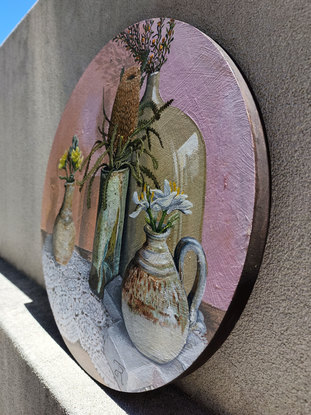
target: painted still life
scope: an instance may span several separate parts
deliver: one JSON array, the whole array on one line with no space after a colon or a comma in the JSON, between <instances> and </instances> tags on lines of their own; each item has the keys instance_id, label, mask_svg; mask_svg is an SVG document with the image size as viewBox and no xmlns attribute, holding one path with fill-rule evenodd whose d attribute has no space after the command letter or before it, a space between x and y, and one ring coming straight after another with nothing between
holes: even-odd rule
<instances>
[{"instance_id":1,"label":"painted still life","mask_svg":"<svg viewBox=\"0 0 311 415\"><path fill-rule=\"evenodd\" d=\"M47 169L42 209L42 263L49 299L57 325L68 348L83 368L98 381L116 390L131 392L147 391L165 385L183 374L199 358L215 335L228 309L240 280L246 257L252 229L254 211L256 170L254 148L254 133L249 116L250 107L247 87L234 65L220 47L206 35L188 24L168 18L155 18L132 25L112 39L96 56L85 71L69 99L56 133Z\"/></svg>"}]
</instances>

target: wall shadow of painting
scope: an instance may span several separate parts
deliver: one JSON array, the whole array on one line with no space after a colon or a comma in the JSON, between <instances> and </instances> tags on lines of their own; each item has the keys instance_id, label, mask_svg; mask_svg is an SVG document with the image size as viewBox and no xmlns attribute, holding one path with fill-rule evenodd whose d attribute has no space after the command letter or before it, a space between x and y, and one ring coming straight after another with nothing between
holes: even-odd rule
<instances>
[{"instance_id":1,"label":"wall shadow of painting","mask_svg":"<svg viewBox=\"0 0 311 415\"><path fill-rule=\"evenodd\" d=\"M171 19L151 19L132 25L108 43L88 66L68 101L55 137L47 169L42 211L43 267L48 295L57 325L70 351L85 370L98 381L116 390L136 392L158 388L175 379L188 369L206 348L217 330L230 304L243 269L251 233L255 194L255 162L252 133L241 85L226 54L208 37L190 25Z\"/></svg>"}]
</instances>

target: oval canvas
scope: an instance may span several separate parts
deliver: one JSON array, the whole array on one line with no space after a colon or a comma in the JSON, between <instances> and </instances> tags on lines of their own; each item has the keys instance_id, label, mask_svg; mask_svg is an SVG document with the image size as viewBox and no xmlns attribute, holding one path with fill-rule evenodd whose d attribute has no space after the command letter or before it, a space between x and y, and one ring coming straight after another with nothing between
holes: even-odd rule
<instances>
[{"instance_id":1,"label":"oval canvas","mask_svg":"<svg viewBox=\"0 0 311 415\"><path fill-rule=\"evenodd\" d=\"M72 93L61 119L54 141L47 168L42 209L42 261L48 296L58 328L72 355L91 376L108 387L121 391L138 392L158 388L189 372L206 360L226 338L245 305L259 268L266 233L268 210L268 171L264 138L256 109L246 84L232 61L212 39L188 24L172 19L155 18L132 25L109 42L91 62Z\"/></svg>"}]
</instances>

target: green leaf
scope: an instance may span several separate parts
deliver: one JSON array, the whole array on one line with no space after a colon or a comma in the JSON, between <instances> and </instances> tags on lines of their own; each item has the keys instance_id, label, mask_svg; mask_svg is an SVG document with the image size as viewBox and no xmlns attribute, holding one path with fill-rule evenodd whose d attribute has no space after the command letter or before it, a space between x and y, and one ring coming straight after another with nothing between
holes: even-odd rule
<instances>
[{"instance_id":1,"label":"green leaf","mask_svg":"<svg viewBox=\"0 0 311 415\"><path fill-rule=\"evenodd\" d=\"M147 167L143 166L140 166L140 168L143 173L144 174L152 180L155 186L155 187L160 188L159 181L158 183L157 179L151 170L150 171Z\"/></svg>"},{"instance_id":2,"label":"green leaf","mask_svg":"<svg viewBox=\"0 0 311 415\"><path fill-rule=\"evenodd\" d=\"M93 167L88 174L83 177L82 181L78 182L79 187L80 186L83 186L86 181L93 175L95 171L97 171L99 166L102 162L104 158L107 154L107 150L100 156L99 156L96 162Z\"/></svg>"},{"instance_id":3,"label":"green leaf","mask_svg":"<svg viewBox=\"0 0 311 415\"><path fill-rule=\"evenodd\" d=\"M103 103L102 107L104 118L105 119L107 120L110 125L110 121L111 122L107 116L105 111L104 100L104 87L103 89L103 97L102 101ZM104 129L104 120L103 123L103 128L101 129Z\"/></svg>"},{"instance_id":4,"label":"green leaf","mask_svg":"<svg viewBox=\"0 0 311 415\"><path fill-rule=\"evenodd\" d=\"M142 150L151 158L153 165L154 169L158 169L158 162L156 158L146 149Z\"/></svg>"},{"instance_id":5,"label":"green leaf","mask_svg":"<svg viewBox=\"0 0 311 415\"><path fill-rule=\"evenodd\" d=\"M174 100L172 99L166 102L158 109L159 113L161 113L167 108L171 105Z\"/></svg>"},{"instance_id":6,"label":"green leaf","mask_svg":"<svg viewBox=\"0 0 311 415\"><path fill-rule=\"evenodd\" d=\"M176 221L180 219L180 214L178 213L180 212L176 213L169 218L167 223L172 223L172 224Z\"/></svg>"},{"instance_id":7,"label":"green leaf","mask_svg":"<svg viewBox=\"0 0 311 415\"><path fill-rule=\"evenodd\" d=\"M146 108L151 108L154 114L158 112L158 108L156 104L152 101L147 101L139 106L141 116Z\"/></svg>"},{"instance_id":8,"label":"green leaf","mask_svg":"<svg viewBox=\"0 0 311 415\"><path fill-rule=\"evenodd\" d=\"M81 166L81 170L83 170L83 169L86 164L86 167L83 179L85 178L88 172L89 167L91 159L94 153L99 149L105 145L102 141L98 140L93 144L93 145L91 150L89 154L84 160ZM80 191L82 190L80 187Z\"/></svg>"},{"instance_id":9,"label":"green leaf","mask_svg":"<svg viewBox=\"0 0 311 415\"><path fill-rule=\"evenodd\" d=\"M135 171L135 166L130 162L126 163L124 163L123 167L129 167L132 175L133 175L134 178L138 186L140 186L142 184L142 180L141 179L137 173L136 169Z\"/></svg>"},{"instance_id":10,"label":"green leaf","mask_svg":"<svg viewBox=\"0 0 311 415\"><path fill-rule=\"evenodd\" d=\"M72 141L72 148L75 149L76 149L77 145L78 147L79 142L78 137L75 135L74 134Z\"/></svg>"},{"instance_id":11,"label":"green leaf","mask_svg":"<svg viewBox=\"0 0 311 415\"><path fill-rule=\"evenodd\" d=\"M152 133L157 137L162 148L164 148L163 142L159 134L154 128L150 127L147 129L149 130L147 131Z\"/></svg>"}]
</instances>

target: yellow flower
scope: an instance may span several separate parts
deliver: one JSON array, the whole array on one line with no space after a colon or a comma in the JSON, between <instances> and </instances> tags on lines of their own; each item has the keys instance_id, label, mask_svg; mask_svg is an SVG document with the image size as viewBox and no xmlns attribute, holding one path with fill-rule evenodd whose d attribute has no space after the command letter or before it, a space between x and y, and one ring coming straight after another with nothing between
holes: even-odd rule
<instances>
[{"instance_id":1,"label":"yellow flower","mask_svg":"<svg viewBox=\"0 0 311 415\"><path fill-rule=\"evenodd\" d=\"M80 149L78 145L76 148L76 149L73 150L71 154L71 160L73 161L74 165L74 167L76 170L80 168L83 160L83 157Z\"/></svg>"},{"instance_id":2,"label":"yellow flower","mask_svg":"<svg viewBox=\"0 0 311 415\"><path fill-rule=\"evenodd\" d=\"M163 48L163 47L160 43L159 49L162 50Z\"/></svg>"},{"instance_id":3,"label":"yellow flower","mask_svg":"<svg viewBox=\"0 0 311 415\"><path fill-rule=\"evenodd\" d=\"M81 166L83 161L83 156L81 156L76 166L76 169L80 169Z\"/></svg>"},{"instance_id":4,"label":"yellow flower","mask_svg":"<svg viewBox=\"0 0 311 415\"><path fill-rule=\"evenodd\" d=\"M63 169L65 166L68 154L68 150L67 149L61 158L59 162L58 169Z\"/></svg>"}]
</instances>

